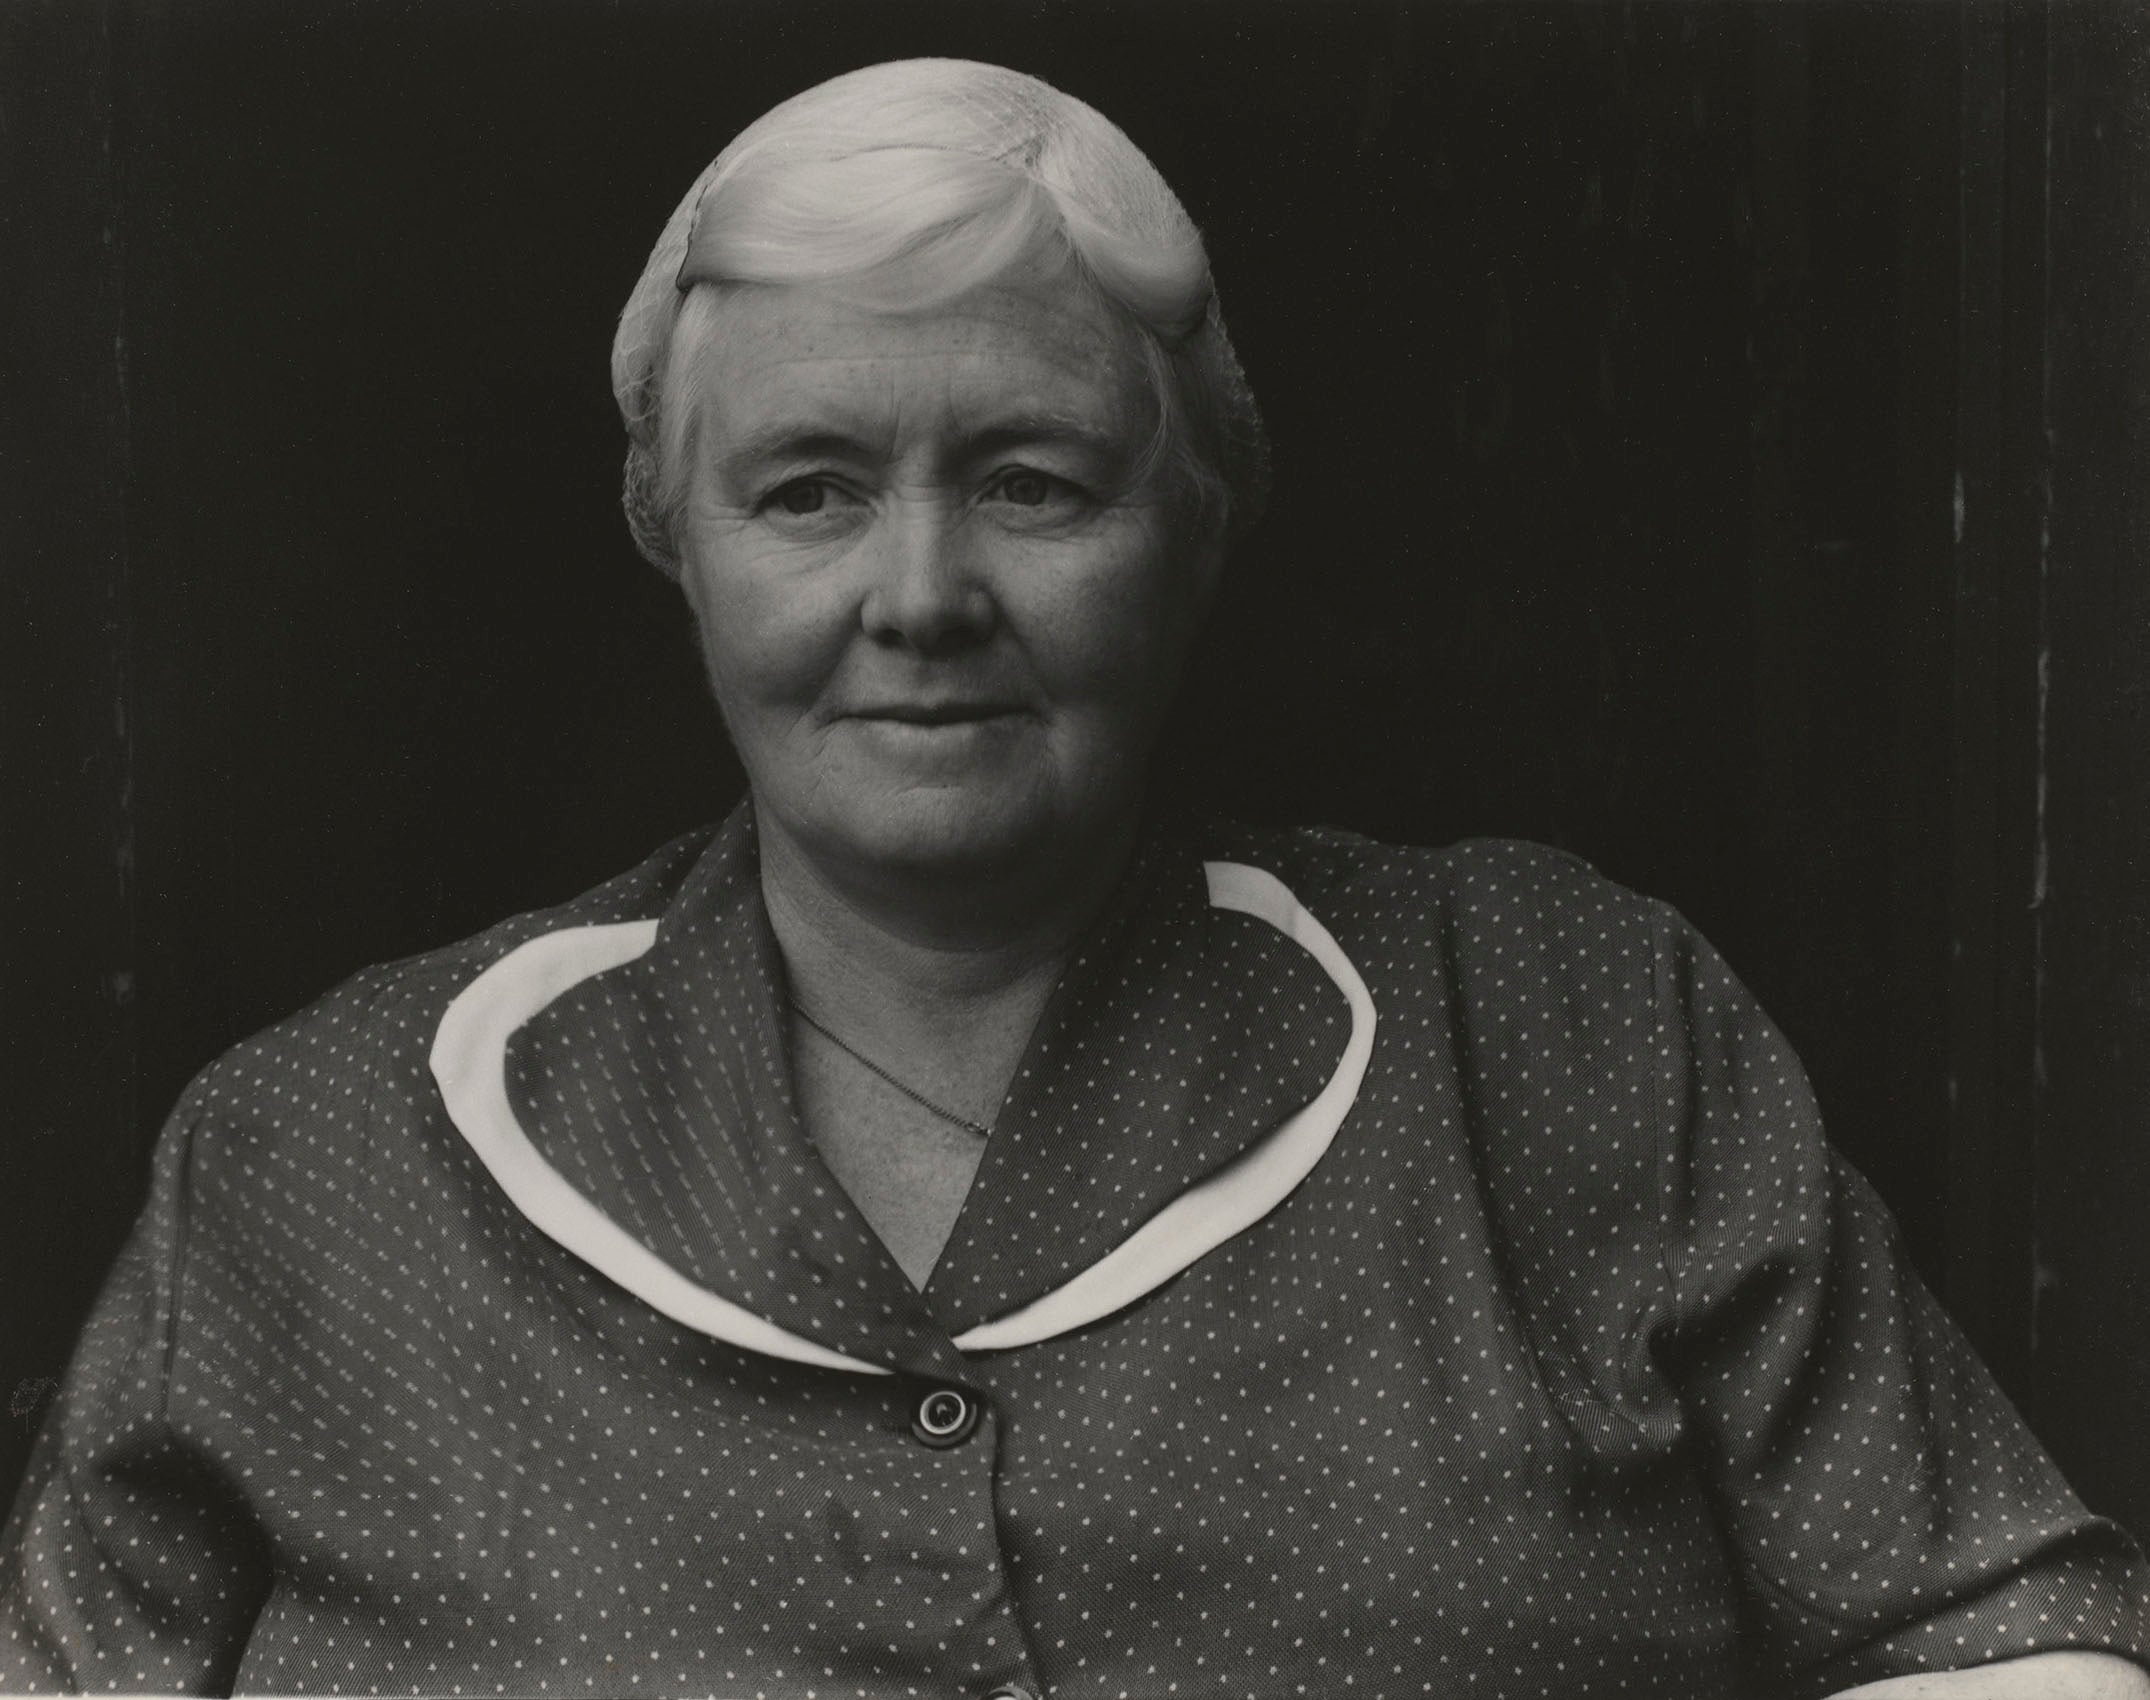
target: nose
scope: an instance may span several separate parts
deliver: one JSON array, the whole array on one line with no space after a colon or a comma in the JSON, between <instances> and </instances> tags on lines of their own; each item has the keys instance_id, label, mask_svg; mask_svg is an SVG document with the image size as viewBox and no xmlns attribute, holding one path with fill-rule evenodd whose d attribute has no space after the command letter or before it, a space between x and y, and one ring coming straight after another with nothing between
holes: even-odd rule
<instances>
[{"instance_id":1,"label":"nose","mask_svg":"<svg viewBox=\"0 0 2150 1700\"><path fill-rule=\"evenodd\" d=\"M928 656L973 647L991 633L995 618L993 598L973 554L976 544L940 501L918 499L899 502L882 521L872 542L871 576L860 612L864 629L878 643Z\"/></svg>"}]
</instances>

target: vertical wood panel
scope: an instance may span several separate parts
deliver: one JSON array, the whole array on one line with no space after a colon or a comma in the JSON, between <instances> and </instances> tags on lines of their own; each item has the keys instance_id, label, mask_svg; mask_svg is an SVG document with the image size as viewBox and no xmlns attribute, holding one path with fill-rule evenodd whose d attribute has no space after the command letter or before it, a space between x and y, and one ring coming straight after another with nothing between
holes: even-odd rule
<instances>
[{"instance_id":1,"label":"vertical wood panel","mask_svg":"<svg viewBox=\"0 0 2150 1700\"><path fill-rule=\"evenodd\" d=\"M0 1289L9 1310L0 1380L9 1415L0 1428L0 1481L14 1483L35 1418L138 1196L131 708L127 509L128 327L121 294L125 232L113 131L113 10L104 4L34 1L0 8L0 254L0 322L8 325L9 370L0 385L0 954L0 1079L6 1080L6 1163L17 1177L66 1174L60 1198L30 1184L0 1185Z\"/></svg>"},{"instance_id":2,"label":"vertical wood panel","mask_svg":"<svg viewBox=\"0 0 2150 1700\"><path fill-rule=\"evenodd\" d=\"M1896 528L1893 551L1874 576L1877 589L1892 578L1893 609L1878 593L1868 600L1867 614L1892 626L1885 663L1893 690L1891 780L1896 803L1888 815L1891 902L1887 936L1894 972L1884 999L1885 1086L1875 1111L1897 1128L1909 1168L1889 1196L1947 1200L1952 1128L1950 1044L1953 762L1952 677L1957 540L1955 494L1958 469L1958 307L1962 261L1963 32L1958 7L1893 7L1889 15L1902 31L1902 100L1889 149L1901 163L1894 210L1899 335L1892 445ZM1936 1240L1913 1244L1936 1287L1945 1286L1952 1235L1943 1209ZM1981 1341L1989 1334L1981 1319L1968 1318Z\"/></svg>"},{"instance_id":3,"label":"vertical wood panel","mask_svg":"<svg viewBox=\"0 0 2150 1700\"><path fill-rule=\"evenodd\" d=\"M1955 9L1807 4L1754 9L1752 130L1754 224L1751 625L1753 722L1749 856L1754 912L1775 922L1737 962L1796 1041L1838 1144L1891 1201L1915 1258L1937 1279L1946 1266L1948 910L1950 697L1947 631L1955 563L1951 503L1956 454L1955 316L1960 135Z\"/></svg>"},{"instance_id":4,"label":"vertical wood panel","mask_svg":"<svg viewBox=\"0 0 2150 1700\"><path fill-rule=\"evenodd\" d=\"M2036 1419L2086 1498L2150 1534L2150 1043L2150 303L2150 11L2130 5L2055 6L2050 19L2050 342L2046 414L2051 444L2050 528L2044 558L2047 640L2043 733L2043 931L2037 1195Z\"/></svg>"},{"instance_id":5,"label":"vertical wood panel","mask_svg":"<svg viewBox=\"0 0 2150 1700\"><path fill-rule=\"evenodd\" d=\"M1953 733L1950 891L1949 1244L1944 1293L2005 1385L2022 1401L2029 1390L2030 1219L2036 1000L2037 681L2041 615L2039 566L2043 518L2044 180L2043 7L1975 1L1961 11L1960 237L1956 359L1958 391L1951 724Z\"/></svg>"}]
</instances>

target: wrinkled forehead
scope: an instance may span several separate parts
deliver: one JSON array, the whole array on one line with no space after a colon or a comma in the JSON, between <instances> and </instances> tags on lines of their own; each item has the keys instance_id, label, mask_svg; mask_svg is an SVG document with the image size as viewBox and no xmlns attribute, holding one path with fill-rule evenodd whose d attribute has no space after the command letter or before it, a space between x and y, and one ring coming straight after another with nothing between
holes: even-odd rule
<instances>
[{"instance_id":1,"label":"wrinkled forehead","mask_svg":"<svg viewBox=\"0 0 2150 1700\"><path fill-rule=\"evenodd\" d=\"M1023 424L1058 428L1099 448L1139 457L1156 428L1156 411L1139 334L1072 280L1033 272L1009 276L924 310L902 311L859 301L834 285L755 287L727 291L697 377L704 452L722 452L748 442L835 433L891 449L1014 431Z\"/></svg>"}]
</instances>

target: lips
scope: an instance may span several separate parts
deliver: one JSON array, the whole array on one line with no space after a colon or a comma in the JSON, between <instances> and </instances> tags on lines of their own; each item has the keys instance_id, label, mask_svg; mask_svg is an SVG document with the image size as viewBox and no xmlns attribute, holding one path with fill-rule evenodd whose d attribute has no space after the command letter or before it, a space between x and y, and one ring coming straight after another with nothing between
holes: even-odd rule
<instances>
[{"instance_id":1,"label":"lips","mask_svg":"<svg viewBox=\"0 0 2150 1700\"><path fill-rule=\"evenodd\" d=\"M939 702L879 705L851 711L846 718L884 721L925 726L953 725L1007 717L1022 712L1016 705L996 702Z\"/></svg>"}]
</instances>

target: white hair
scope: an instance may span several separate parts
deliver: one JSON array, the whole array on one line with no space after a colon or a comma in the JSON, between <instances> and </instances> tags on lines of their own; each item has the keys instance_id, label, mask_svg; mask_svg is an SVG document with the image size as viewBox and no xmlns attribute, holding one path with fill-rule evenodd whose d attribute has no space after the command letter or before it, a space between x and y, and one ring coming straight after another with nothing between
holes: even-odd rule
<instances>
[{"instance_id":1,"label":"white hair","mask_svg":"<svg viewBox=\"0 0 2150 1700\"><path fill-rule=\"evenodd\" d=\"M669 220L622 315L611 362L614 391L630 438L623 503L639 549L657 566L677 576L676 527L687 494L701 356L722 332L722 292L740 285L833 285L872 311L928 311L1041 255L1062 264L1140 339L1158 413L1152 455L1195 537L1218 546L1253 522L1267 492L1267 447L1259 413L1224 329L1200 233L1161 176L1123 132L1088 105L1020 72L959 60L917 59L872 66L831 79L778 105L741 133L700 176Z\"/></svg>"}]
</instances>

